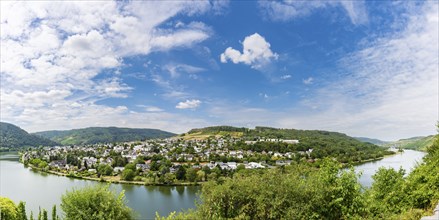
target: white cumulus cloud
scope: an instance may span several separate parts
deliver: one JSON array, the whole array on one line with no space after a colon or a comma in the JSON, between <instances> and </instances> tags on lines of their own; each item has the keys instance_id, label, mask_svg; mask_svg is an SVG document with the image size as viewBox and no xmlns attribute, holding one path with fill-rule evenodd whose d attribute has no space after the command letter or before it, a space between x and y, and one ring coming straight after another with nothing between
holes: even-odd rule
<instances>
[{"instance_id":1,"label":"white cumulus cloud","mask_svg":"<svg viewBox=\"0 0 439 220\"><path fill-rule=\"evenodd\" d=\"M275 61L278 57L278 54L275 53L270 49L271 45L266 41L264 37L263 37L257 33L246 37L245 38L242 44L243 45L243 49L242 53L239 51L229 46L220 56L221 63L225 63L229 60L236 64L239 63L243 63L249 65L253 68L258 69L264 66L269 63L274 59Z\"/></svg>"},{"instance_id":2,"label":"white cumulus cloud","mask_svg":"<svg viewBox=\"0 0 439 220\"><path fill-rule=\"evenodd\" d=\"M191 100L187 100L183 102L179 102L176 107L176 108L181 109L194 109L200 106L201 102L200 100L193 99Z\"/></svg>"}]
</instances>

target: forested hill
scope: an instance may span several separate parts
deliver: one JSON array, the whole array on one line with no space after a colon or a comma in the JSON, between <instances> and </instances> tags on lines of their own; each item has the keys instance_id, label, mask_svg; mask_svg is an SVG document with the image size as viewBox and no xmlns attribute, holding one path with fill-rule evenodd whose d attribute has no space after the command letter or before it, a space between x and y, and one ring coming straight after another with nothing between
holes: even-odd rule
<instances>
[{"instance_id":1,"label":"forested hill","mask_svg":"<svg viewBox=\"0 0 439 220\"><path fill-rule=\"evenodd\" d=\"M405 139L401 139L397 141L386 144L385 146L390 147L395 147L399 148L408 149L419 150L426 151L429 146L433 145L433 144L435 136L431 135L429 136L414 137Z\"/></svg>"},{"instance_id":2,"label":"forested hill","mask_svg":"<svg viewBox=\"0 0 439 220\"><path fill-rule=\"evenodd\" d=\"M3 122L0 122L0 148L13 148L28 147L49 146L53 146L57 144L57 143L45 138L30 134L24 130L15 125Z\"/></svg>"},{"instance_id":3,"label":"forested hill","mask_svg":"<svg viewBox=\"0 0 439 220\"><path fill-rule=\"evenodd\" d=\"M229 126L217 126L197 129L193 129L187 133L180 136L185 139L206 139L210 137L238 137L244 140L252 141L260 139L288 139L299 140L298 144L289 145L285 143L280 143L258 142L252 145L243 145L234 146L238 149L258 151L304 151L311 149L310 158L336 157L341 162L365 161L369 159L378 158L390 153L383 148L371 143L362 142L354 138L341 133L335 132L315 130L282 129L266 127L255 127L255 129L231 127Z\"/></svg>"},{"instance_id":4,"label":"forested hill","mask_svg":"<svg viewBox=\"0 0 439 220\"><path fill-rule=\"evenodd\" d=\"M88 144L105 143L122 142L135 141L158 138L166 138L171 137L176 135L176 134L156 129L139 129L129 128L107 127L90 127L90 128L67 130L63 131L46 131L34 133L37 135L43 137L48 138L63 145L79 145Z\"/></svg>"}]
</instances>

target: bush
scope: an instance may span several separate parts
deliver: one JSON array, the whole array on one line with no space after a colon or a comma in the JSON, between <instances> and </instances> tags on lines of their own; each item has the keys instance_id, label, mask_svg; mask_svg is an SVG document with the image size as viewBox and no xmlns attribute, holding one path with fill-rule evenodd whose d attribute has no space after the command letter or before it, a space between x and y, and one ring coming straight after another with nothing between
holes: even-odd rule
<instances>
[{"instance_id":1,"label":"bush","mask_svg":"<svg viewBox=\"0 0 439 220\"><path fill-rule=\"evenodd\" d=\"M0 211L1 209L0 215L0 219L10 219L12 220L17 219L18 214L18 210L16 206L12 200L8 198L4 197L0 197Z\"/></svg>"},{"instance_id":2,"label":"bush","mask_svg":"<svg viewBox=\"0 0 439 220\"><path fill-rule=\"evenodd\" d=\"M119 195L109 189L109 186L103 186L95 185L97 186L87 187L81 189L69 191L64 195L62 197L61 207L64 213L65 220L74 219L92 219L99 220L122 219L127 220L134 219L134 212L127 206L124 194L122 191Z\"/></svg>"}]
</instances>

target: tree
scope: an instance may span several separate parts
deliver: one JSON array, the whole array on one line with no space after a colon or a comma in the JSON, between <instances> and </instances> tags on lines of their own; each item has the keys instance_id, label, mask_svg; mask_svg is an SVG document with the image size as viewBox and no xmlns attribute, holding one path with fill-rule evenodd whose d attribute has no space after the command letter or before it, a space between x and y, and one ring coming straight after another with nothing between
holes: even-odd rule
<instances>
[{"instance_id":1,"label":"tree","mask_svg":"<svg viewBox=\"0 0 439 220\"><path fill-rule=\"evenodd\" d=\"M201 170L200 170L196 172L197 176L197 180L199 181L203 181L205 177L205 172Z\"/></svg>"},{"instance_id":2,"label":"tree","mask_svg":"<svg viewBox=\"0 0 439 220\"><path fill-rule=\"evenodd\" d=\"M25 203L21 201L20 201L17 208L18 208L17 212L18 211L17 215L18 213L17 219L20 220L26 220L28 219L26 213Z\"/></svg>"},{"instance_id":3,"label":"tree","mask_svg":"<svg viewBox=\"0 0 439 220\"><path fill-rule=\"evenodd\" d=\"M241 164L240 163L237 167L236 172L238 172L242 170L245 170L245 165Z\"/></svg>"},{"instance_id":4,"label":"tree","mask_svg":"<svg viewBox=\"0 0 439 220\"><path fill-rule=\"evenodd\" d=\"M54 205L52 209L52 220L57 220L58 218L56 209L56 205Z\"/></svg>"},{"instance_id":5,"label":"tree","mask_svg":"<svg viewBox=\"0 0 439 220\"><path fill-rule=\"evenodd\" d=\"M129 169L125 169L122 171L121 178L124 180L131 181L133 180L135 176L135 172L133 170Z\"/></svg>"},{"instance_id":6,"label":"tree","mask_svg":"<svg viewBox=\"0 0 439 220\"><path fill-rule=\"evenodd\" d=\"M196 173L197 171L193 168L188 168L186 171L186 179L190 182L195 182L197 178L197 173Z\"/></svg>"},{"instance_id":7,"label":"tree","mask_svg":"<svg viewBox=\"0 0 439 220\"><path fill-rule=\"evenodd\" d=\"M175 175L171 173L166 173L164 176L164 182L167 184L172 184L175 180Z\"/></svg>"},{"instance_id":8,"label":"tree","mask_svg":"<svg viewBox=\"0 0 439 220\"><path fill-rule=\"evenodd\" d=\"M107 164L100 164L97 168L97 172L99 175L103 175L108 176L112 174L113 170L111 166Z\"/></svg>"},{"instance_id":9,"label":"tree","mask_svg":"<svg viewBox=\"0 0 439 220\"><path fill-rule=\"evenodd\" d=\"M184 166L180 166L176 172L176 178L179 180L184 180L185 178L186 172L186 168L185 170Z\"/></svg>"},{"instance_id":10,"label":"tree","mask_svg":"<svg viewBox=\"0 0 439 220\"><path fill-rule=\"evenodd\" d=\"M0 215L0 219L16 219L18 214L18 212L17 208L12 200L8 198L4 197L0 197L0 211L1 209Z\"/></svg>"},{"instance_id":11,"label":"tree","mask_svg":"<svg viewBox=\"0 0 439 220\"><path fill-rule=\"evenodd\" d=\"M47 210L43 209L42 219L44 220L48 220L48 215Z\"/></svg>"},{"instance_id":12,"label":"tree","mask_svg":"<svg viewBox=\"0 0 439 220\"><path fill-rule=\"evenodd\" d=\"M150 165L150 170L153 171L158 171L159 167L160 167L159 163L155 162L157 161L152 161Z\"/></svg>"},{"instance_id":13,"label":"tree","mask_svg":"<svg viewBox=\"0 0 439 220\"><path fill-rule=\"evenodd\" d=\"M109 189L109 186L103 186L97 185L95 186L91 186L80 189L69 191L61 197L61 208L63 211L66 220L77 219L97 219L101 220L120 219L125 219L127 220L134 219L134 212L127 206L124 193L122 192L118 195L113 191Z\"/></svg>"},{"instance_id":14,"label":"tree","mask_svg":"<svg viewBox=\"0 0 439 220\"><path fill-rule=\"evenodd\" d=\"M133 163L129 163L127 164L126 164L124 168L126 169L130 169L134 171L136 170L136 165Z\"/></svg>"}]
</instances>

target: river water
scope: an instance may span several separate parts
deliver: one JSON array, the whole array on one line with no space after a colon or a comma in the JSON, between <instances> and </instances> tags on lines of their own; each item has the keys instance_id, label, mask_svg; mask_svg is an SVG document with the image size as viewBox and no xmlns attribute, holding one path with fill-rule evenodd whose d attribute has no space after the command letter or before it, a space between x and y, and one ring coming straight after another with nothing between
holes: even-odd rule
<instances>
[{"instance_id":1,"label":"river water","mask_svg":"<svg viewBox=\"0 0 439 220\"><path fill-rule=\"evenodd\" d=\"M54 204L57 204L57 210L61 210L59 206L61 197L66 191L75 188L80 188L88 185L103 184L107 184L94 181L76 179L60 176L33 171L23 166L18 160L18 155L15 153L2 153L0 156L0 196L8 197L17 203L20 201L25 201L29 216L32 209L35 218L38 213L39 207L46 209L50 213ZM140 217L139 219L154 219L156 211L162 216L168 214L173 211L179 211L195 207L195 202L199 188L198 186L146 186L123 184L111 184L111 188L119 193L124 189L128 205L136 211Z\"/></svg>"},{"instance_id":2,"label":"river water","mask_svg":"<svg viewBox=\"0 0 439 220\"><path fill-rule=\"evenodd\" d=\"M412 169L416 166L417 163L421 163L423 158L426 153L418 151L410 150L404 150L404 152L392 156L386 157L380 160L366 163L359 165L354 168L357 173L363 173L360 177L359 182L365 187L369 187L373 184L373 179L372 177L380 167L399 169L402 168L406 171L406 174L410 173Z\"/></svg>"},{"instance_id":3,"label":"river water","mask_svg":"<svg viewBox=\"0 0 439 220\"><path fill-rule=\"evenodd\" d=\"M17 203L20 201L25 201L28 212L33 211L35 217L38 213L39 207L46 209L50 212L53 205L56 204L59 211L59 206L61 197L65 192L74 188L80 188L88 185L101 184L106 184L94 181L76 179L37 172L24 168L23 164L18 162L18 155L15 153L0 153L0 195L10 198ZM195 207L195 201L200 187L194 186L179 186L175 187L167 186L145 186L122 184L111 184L111 188L118 192L124 190L128 205L138 213L141 219L154 219L156 211L162 216L168 214L173 211L181 211L186 209ZM397 169L401 167L408 172L415 166L417 162L421 162L425 153L417 151L407 150L402 153L394 156L387 157L379 161L369 162L355 167L356 172L363 172L359 182L366 187L370 187L372 183L372 176L380 166L391 167Z\"/></svg>"}]
</instances>

